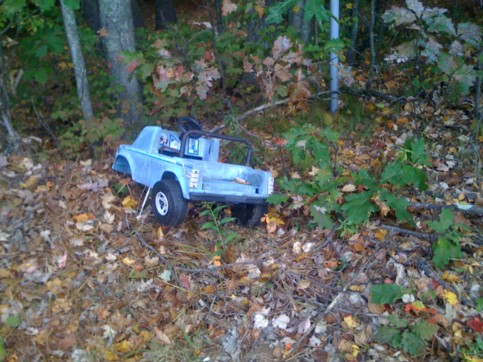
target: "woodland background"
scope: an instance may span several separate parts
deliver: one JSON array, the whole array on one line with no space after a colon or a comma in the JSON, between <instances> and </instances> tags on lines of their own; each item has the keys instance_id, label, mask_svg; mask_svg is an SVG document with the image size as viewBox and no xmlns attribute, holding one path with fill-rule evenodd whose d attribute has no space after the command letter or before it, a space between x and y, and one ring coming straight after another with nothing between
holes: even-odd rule
<instances>
[{"instance_id":1,"label":"woodland background","mask_svg":"<svg viewBox=\"0 0 483 362\"><path fill-rule=\"evenodd\" d=\"M320 0L202 0L198 1L86 0L0 0L0 242L0 361L70 360L74 361L159 360L302 360L452 360L479 361L483 359L481 277L482 232L481 24L483 5L481 0L382 1L372 0L343 1L340 5L341 39L329 39L329 2ZM248 138L256 145L254 164L275 174L278 186L260 228L246 230L232 221L229 205L191 205L187 222L179 227L159 228L149 210L136 217L143 189L110 169L117 145L131 142L144 125L153 124L176 130L176 118L187 114L198 118L206 129L221 127L224 132ZM340 85L338 112L328 113L329 53L338 54ZM243 158L242 150L232 148L222 159L235 162Z\"/></svg>"}]
</instances>

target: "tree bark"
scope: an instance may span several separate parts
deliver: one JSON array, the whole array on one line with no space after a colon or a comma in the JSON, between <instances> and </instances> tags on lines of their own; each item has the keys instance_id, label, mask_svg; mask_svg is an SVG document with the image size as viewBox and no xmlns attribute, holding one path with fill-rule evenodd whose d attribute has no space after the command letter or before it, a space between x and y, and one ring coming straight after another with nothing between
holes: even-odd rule
<instances>
[{"instance_id":1,"label":"tree bark","mask_svg":"<svg viewBox=\"0 0 483 362\"><path fill-rule=\"evenodd\" d=\"M81 0L81 7L84 18L91 29L92 29L96 32L100 31L101 25L99 7L99 0ZM139 4L137 0L131 0L131 6L134 25L137 29L139 27L144 27L144 21L143 21Z\"/></svg>"},{"instance_id":2,"label":"tree bark","mask_svg":"<svg viewBox=\"0 0 483 362\"><path fill-rule=\"evenodd\" d=\"M173 0L155 0L155 26L156 30L161 30L166 28L170 24L174 24L177 22L176 11L174 5Z\"/></svg>"},{"instance_id":3,"label":"tree bark","mask_svg":"<svg viewBox=\"0 0 483 362\"><path fill-rule=\"evenodd\" d=\"M354 0L353 5L351 17L352 22L351 31L351 44L348 50L347 55L347 61L349 65L354 65L356 59L356 55L357 49L356 51L358 33L359 27L359 21L360 11L359 13L360 0Z\"/></svg>"},{"instance_id":4,"label":"tree bark","mask_svg":"<svg viewBox=\"0 0 483 362\"><path fill-rule=\"evenodd\" d=\"M77 93L81 106L84 119L88 120L93 117L93 111L90 97L89 88L87 77L87 73L81 48L77 26L73 9L65 4L64 0L60 0L64 24L70 50L72 61L73 62L77 88Z\"/></svg>"},{"instance_id":5,"label":"tree bark","mask_svg":"<svg viewBox=\"0 0 483 362\"><path fill-rule=\"evenodd\" d=\"M7 83L5 61L3 51L3 37L0 33L0 105L1 121L6 129L8 137L7 142L13 146L14 151L18 150L20 143L19 137L13 127L11 122L10 107L10 101L9 88Z\"/></svg>"},{"instance_id":6,"label":"tree bark","mask_svg":"<svg viewBox=\"0 0 483 362\"><path fill-rule=\"evenodd\" d=\"M101 27L99 9L99 4L98 0L81 0L81 6L82 12L85 20L91 29L98 33Z\"/></svg>"},{"instance_id":7,"label":"tree bark","mask_svg":"<svg viewBox=\"0 0 483 362\"><path fill-rule=\"evenodd\" d=\"M371 58L370 61L369 77L366 86L366 90L370 97L372 90L372 85L374 77L376 56L375 52L374 39L374 27L376 15L376 11L375 6L376 0L371 0L370 5L370 13L371 19L370 17L369 31L370 53Z\"/></svg>"},{"instance_id":8,"label":"tree bark","mask_svg":"<svg viewBox=\"0 0 483 362\"><path fill-rule=\"evenodd\" d=\"M109 64L109 68L112 80L112 87L121 87L120 96L120 105L118 110L126 124L131 124L142 119L142 110L141 91L139 83L134 74L130 73L127 68L127 64L122 61L122 52L126 51L131 52L135 51L134 28L130 0L99 0L100 10L101 24L105 31L103 38Z\"/></svg>"}]
</instances>

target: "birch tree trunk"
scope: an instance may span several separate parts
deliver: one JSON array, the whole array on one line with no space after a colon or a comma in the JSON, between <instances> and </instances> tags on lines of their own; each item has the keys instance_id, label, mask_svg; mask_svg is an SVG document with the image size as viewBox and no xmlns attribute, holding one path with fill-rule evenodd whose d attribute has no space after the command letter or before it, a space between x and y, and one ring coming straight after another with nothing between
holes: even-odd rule
<instances>
[{"instance_id":1,"label":"birch tree trunk","mask_svg":"<svg viewBox=\"0 0 483 362\"><path fill-rule=\"evenodd\" d=\"M20 144L19 137L12 126L10 112L10 102L9 87L7 83L6 70L5 61L3 51L3 38L0 33L0 106L1 122L6 129L8 137L7 141L13 146L14 151L18 150Z\"/></svg>"},{"instance_id":2,"label":"birch tree trunk","mask_svg":"<svg viewBox=\"0 0 483 362\"><path fill-rule=\"evenodd\" d=\"M120 96L120 104L118 108L120 115L124 120L126 124L131 124L141 120L142 116L142 108L141 91L139 83L134 74L129 72L127 68L127 64L123 63L121 52L126 51L131 52L135 51L134 27L130 0L99 0L100 17L104 35L103 36L111 77L112 87L121 87Z\"/></svg>"},{"instance_id":3,"label":"birch tree trunk","mask_svg":"<svg viewBox=\"0 0 483 362\"><path fill-rule=\"evenodd\" d=\"M79 36L74 11L68 6L66 6L64 0L60 0L64 25L67 37L74 69L77 88L77 93L81 106L84 119L88 120L93 117L93 111L90 96L86 70L83 56L80 44Z\"/></svg>"}]
</instances>

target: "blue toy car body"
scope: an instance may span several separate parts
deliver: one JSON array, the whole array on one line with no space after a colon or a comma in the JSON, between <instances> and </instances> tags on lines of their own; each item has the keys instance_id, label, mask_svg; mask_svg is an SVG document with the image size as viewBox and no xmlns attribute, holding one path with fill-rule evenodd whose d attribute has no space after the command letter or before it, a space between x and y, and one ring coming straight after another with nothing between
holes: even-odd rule
<instances>
[{"instance_id":1,"label":"blue toy car body","mask_svg":"<svg viewBox=\"0 0 483 362\"><path fill-rule=\"evenodd\" d=\"M212 201L233 204L233 209L242 224L256 227L266 210L266 199L273 192L274 180L270 172L254 169L249 166L251 157L252 147L248 141L241 139L209 132L202 131L196 120L189 117L182 117L180 123L181 132L166 130L157 126L146 126L132 145L122 145L118 148L112 168L118 172L130 174L133 180L150 188L153 211L161 225L175 225L183 222L186 215L188 201ZM220 143L223 139L228 141L245 143L248 149L246 165L238 165L219 162ZM189 129L182 125L188 120ZM192 126L191 120L199 126Z\"/></svg>"}]
</instances>

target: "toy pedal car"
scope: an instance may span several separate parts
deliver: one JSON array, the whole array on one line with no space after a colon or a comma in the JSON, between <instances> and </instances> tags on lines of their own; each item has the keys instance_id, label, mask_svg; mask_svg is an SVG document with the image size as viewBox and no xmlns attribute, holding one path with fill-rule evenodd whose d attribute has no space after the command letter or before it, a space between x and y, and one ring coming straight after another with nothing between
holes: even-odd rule
<instances>
[{"instance_id":1,"label":"toy pedal car","mask_svg":"<svg viewBox=\"0 0 483 362\"><path fill-rule=\"evenodd\" d=\"M237 217L242 225L253 227L258 225L267 208L267 197L274 191L274 179L271 173L250 167L252 144L246 140L210 132L203 131L198 121L191 117L182 117L178 119L179 132L166 130L158 126L146 126L132 145L122 145L118 148L112 168L118 172L130 174L134 181L148 187L149 191L143 203L143 208L148 194L150 194L152 207L155 217L161 225L177 225L182 223L186 217L189 201L211 201L232 204L233 216ZM248 147L245 165L238 165L219 162L220 145L222 140L243 143Z\"/></svg>"}]
</instances>

